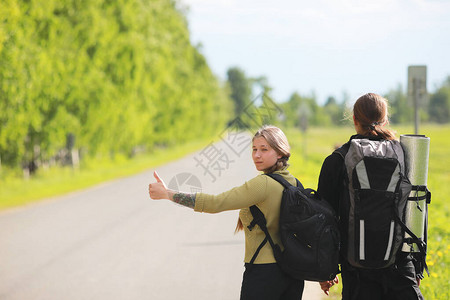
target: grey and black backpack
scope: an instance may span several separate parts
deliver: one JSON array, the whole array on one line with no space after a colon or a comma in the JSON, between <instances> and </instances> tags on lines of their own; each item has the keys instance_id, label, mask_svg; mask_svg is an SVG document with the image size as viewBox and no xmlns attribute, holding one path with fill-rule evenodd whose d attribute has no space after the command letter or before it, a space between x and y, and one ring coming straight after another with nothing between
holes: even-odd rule
<instances>
[{"instance_id":1,"label":"grey and black backpack","mask_svg":"<svg viewBox=\"0 0 450 300\"><path fill-rule=\"evenodd\" d=\"M335 151L343 157L345 164L345 184L348 191L348 199L345 199L349 214L348 231L348 241L346 257L351 265L359 268L376 269L389 267L395 263L396 255L404 241L405 231L409 234L424 253L426 245L409 230L404 223L406 206L412 187L411 183L406 176L404 152L400 143L395 140L383 140L353 139Z\"/></svg>"}]
</instances>

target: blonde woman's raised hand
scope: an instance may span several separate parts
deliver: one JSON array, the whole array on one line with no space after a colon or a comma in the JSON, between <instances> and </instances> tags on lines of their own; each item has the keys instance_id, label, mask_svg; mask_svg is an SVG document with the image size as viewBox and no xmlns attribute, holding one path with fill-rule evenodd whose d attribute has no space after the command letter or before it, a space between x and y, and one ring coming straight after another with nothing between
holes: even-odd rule
<instances>
[{"instance_id":1,"label":"blonde woman's raised hand","mask_svg":"<svg viewBox=\"0 0 450 300\"><path fill-rule=\"evenodd\" d=\"M152 183L149 184L149 194L150 198L155 200L162 199L170 199L169 196L169 190L168 190L166 185L162 179L159 176L156 171L155 171L153 175L156 180L156 182Z\"/></svg>"}]
</instances>

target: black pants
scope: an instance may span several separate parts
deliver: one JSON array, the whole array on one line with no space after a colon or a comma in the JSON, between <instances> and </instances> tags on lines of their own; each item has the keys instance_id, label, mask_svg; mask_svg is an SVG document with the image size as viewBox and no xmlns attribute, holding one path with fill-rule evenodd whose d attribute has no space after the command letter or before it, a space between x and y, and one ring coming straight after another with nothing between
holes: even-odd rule
<instances>
[{"instance_id":1,"label":"black pants","mask_svg":"<svg viewBox=\"0 0 450 300\"><path fill-rule=\"evenodd\" d=\"M410 260L389 268L376 270L372 270L356 269L347 265L342 265L342 282L343 286L342 295L343 300L424 300L416 281L414 265Z\"/></svg>"},{"instance_id":2,"label":"black pants","mask_svg":"<svg viewBox=\"0 0 450 300\"><path fill-rule=\"evenodd\" d=\"M304 286L304 281L294 279L284 273L275 262L270 264L255 264L251 266L249 264L245 264L245 271L243 277L240 300L301 300Z\"/></svg>"}]
</instances>

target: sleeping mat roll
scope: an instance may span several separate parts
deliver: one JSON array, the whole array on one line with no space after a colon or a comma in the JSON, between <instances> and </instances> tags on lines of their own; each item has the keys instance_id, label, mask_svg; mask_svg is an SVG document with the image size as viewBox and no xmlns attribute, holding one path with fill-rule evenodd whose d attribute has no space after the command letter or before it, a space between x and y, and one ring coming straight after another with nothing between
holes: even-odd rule
<instances>
[{"instance_id":1,"label":"sleeping mat roll","mask_svg":"<svg viewBox=\"0 0 450 300\"><path fill-rule=\"evenodd\" d=\"M406 175L413 186L413 190L411 192L406 206L405 219L404 221L406 225L417 237L426 242L427 234L427 215L429 195L427 188L427 183L429 156L430 138L423 135L401 135L400 141L405 153L405 159ZM402 252L419 252L419 249L415 243L409 244L405 242L402 247ZM405 238L410 238L409 234L405 232Z\"/></svg>"}]
</instances>

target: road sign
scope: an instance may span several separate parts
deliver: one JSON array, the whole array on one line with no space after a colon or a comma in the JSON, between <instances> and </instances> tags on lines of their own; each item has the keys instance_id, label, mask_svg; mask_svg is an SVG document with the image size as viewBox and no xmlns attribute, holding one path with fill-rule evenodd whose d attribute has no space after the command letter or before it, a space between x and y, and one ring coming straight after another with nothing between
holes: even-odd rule
<instances>
[{"instance_id":1,"label":"road sign","mask_svg":"<svg viewBox=\"0 0 450 300\"><path fill-rule=\"evenodd\" d=\"M427 67L425 66L408 66L408 99L414 103L415 113L415 133L418 134L419 128L418 130L419 120L419 107L426 101L427 97L426 79Z\"/></svg>"},{"instance_id":2,"label":"road sign","mask_svg":"<svg viewBox=\"0 0 450 300\"><path fill-rule=\"evenodd\" d=\"M409 66L408 69L408 97L414 97L414 92L419 92L422 96L426 95L427 91L426 87L427 71L427 67L425 66Z\"/></svg>"}]
</instances>

